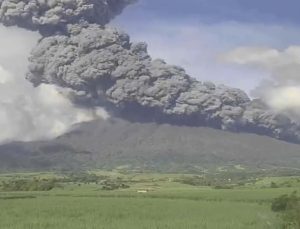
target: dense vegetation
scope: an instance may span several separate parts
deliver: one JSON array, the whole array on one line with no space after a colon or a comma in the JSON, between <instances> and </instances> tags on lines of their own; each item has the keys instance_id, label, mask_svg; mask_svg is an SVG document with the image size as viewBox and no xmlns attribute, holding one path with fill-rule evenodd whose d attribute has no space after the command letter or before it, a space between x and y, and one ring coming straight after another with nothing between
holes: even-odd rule
<instances>
[{"instance_id":1,"label":"dense vegetation","mask_svg":"<svg viewBox=\"0 0 300 229\"><path fill-rule=\"evenodd\" d=\"M8 192L9 191L49 191L56 187L57 185L55 179L45 180L36 180L38 179L28 180L22 179L20 180L15 180L3 181L0 185L0 190Z\"/></svg>"},{"instance_id":2,"label":"dense vegetation","mask_svg":"<svg viewBox=\"0 0 300 229\"><path fill-rule=\"evenodd\" d=\"M281 213L281 217L283 221L282 226L284 228L295 228L300 229L300 197L297 196L297 192L294 192L290 195L285 194L273 200L271 209L275 212L277 212Z\"/></svg>"},{"instance_id":3,"label":"dense vegetation","mask_svg":"<svg viewBox=\"0 0 300 229\"><path fill-rule=\"evenodd\" d=\"M94 174L90 173L71 173L65 174L61 177L51 178L45 178L41 179L37 178L29 179L10 179L0 182L0 191L8 192L11 191L15 192L20 191L49 191L55 188L63 188L64 185L69 184L76 184L79 186L83 185L94 184L98 185L103 190L110 190L125 189L130 187L129 185L124 183L121 179L112 179L107 176L98 176Z\"/></svg>"}]
</instances>

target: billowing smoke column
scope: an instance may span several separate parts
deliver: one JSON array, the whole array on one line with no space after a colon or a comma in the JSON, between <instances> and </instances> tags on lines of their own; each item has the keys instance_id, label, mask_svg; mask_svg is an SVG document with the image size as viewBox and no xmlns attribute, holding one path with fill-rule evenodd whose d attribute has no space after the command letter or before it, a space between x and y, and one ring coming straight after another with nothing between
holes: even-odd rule
<instances>
[{"instance_id":1,"label":"billowing smoke column","mask_svg":"<svg viewBox=\"0 0 300 229\"><path fill-rule=\"evenodd\" d=\"M115 15L120 14L124 7L135 0L0 0L1 7L0 12L0 20L4 25L9 26L17 25L17 26L32 30L38 30L43 34L48 34L55 33L60 30L65 30L67 24L77 23L83 20L89 23L96 23L102 25L108 23Z\"/></svg>"},{"instance_id":2,"label":"billowing smoke column","mask_svg":"<svg viewBox=\"0 0 300 229\"><path fill-rule=\"evenodd\" d=\"M251 132L296 142L300 142L300 127L288 117L272 111L259 100L251 101L243 91L223 86L217 86L209 82L199 82L187 75L181 67L167 65L163 60L152 60L147 51L147 45L143 43L131 43L128 35L115 29L103 26L127 4L133 2L128 0L34 0L27 1L9 0L0 0L0 21L6 25L16 25L33 30L37 30L46 35L32 51L27 79L37 86L43 83L56 85L73 89L72 98L74 102L91 105L104 105L111 111L130 119L146 120L198 126L205 125L227 130Z\"/></svg>"}]
</instances>

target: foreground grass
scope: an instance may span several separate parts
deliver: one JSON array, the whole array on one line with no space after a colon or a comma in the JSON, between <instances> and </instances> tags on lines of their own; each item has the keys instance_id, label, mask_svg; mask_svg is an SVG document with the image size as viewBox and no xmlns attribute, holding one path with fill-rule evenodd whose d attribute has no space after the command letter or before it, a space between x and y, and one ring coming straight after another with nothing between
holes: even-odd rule
<instances>
[{"instance_id":1,"label":"foreground grass","mask_svg":"<svg viewBox=\"0 0 300 229\"><path fill-rule=\"evenodd\" d=\"M225 201L197 201L181 199L175 200L166 199L140 198L116 198L108 197L104 198L88 197L73 197L41 196L33 199L4 199L0 200L0 228L7 229L103 229L178 229L209 228L213 229L232 228L237 229L258 228L276 228L276 220L274 215L270 211L268 205L261 205L254 203L233 202Z\"/></svg>"},{"instance_id":2,"label":"foreground grass","mask_svg":"<svg viewBox=\"0 0 300 229\"><path fill-rule=\"evenodd\" d=\"M261 179L256 183L243 186L238 186L233 189L217 189L210 187L185 185L174 180L182 175L161 174L147 175L133 175L107 174L111 177L120 177L125 180L129 180L130 188L111 191L104 191L95 183L90 184L71 182L47 192L0 192L0 229L207 229L273 229L280 228L281 223L276 214L271 211L271 201L276 197L296 191L300 192L300 185L299 178L269 178ZM44 173L46 174L7 174L0 176L0 180L6 181L14 177L28 179L54 177L58 175ZM278 188L270 188L270 183L275 181L282 186ZM151 190L147 193L139 194L137 190ZM288 186L284 184L288 181Z\"/></svg>"}]
</instances>

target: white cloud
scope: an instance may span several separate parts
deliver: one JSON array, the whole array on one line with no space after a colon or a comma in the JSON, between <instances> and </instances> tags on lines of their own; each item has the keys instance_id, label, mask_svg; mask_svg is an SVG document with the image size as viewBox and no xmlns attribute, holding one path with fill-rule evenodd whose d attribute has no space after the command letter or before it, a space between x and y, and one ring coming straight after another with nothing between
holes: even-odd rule
<instances>
[{"instance_id":1,"label":"white cloud","mask_svg":"<svg viewBox=\"0 0 300 229\"><path fill-rule=\"evenodd\" d=\"M269 72L275 85L281 86L282 85L291 85L300 84L300 46L291 46L283 50L280 50L272 48L260 47L239 47L222 56L224 61L241 65L248 65L253 67L257 67Z\"/></svg>"},{"instance_id":2,"label":"white cloud","mask_svg":"<svg viewBox=\"0 0 300 229\"><path fill-rule=\"evenodd\" d=\"M291 110L295 110L295 109L300 111L300 86L285 86L281 87L270 89L268 94L267 95L267 100L270 105L278 110L282 111Z\"/></svg>"},{"instance_id":3,"label":"white cloud","mask_svg":"<svg viewBox=\"0 0 300 229\"><path fill-rule=\"evenodd\" d=\"M0 84L4 84L7 83L12 80L12 74L11 76L10 72L6 71L1 65L0 67Z\"/></svg>"},{"instance_id":4,"label":"white cloud","mask_svg":"<svg viewBox=\"0 0 300 229\"><path fill-rule=\"evenodd\" d=\"M283 50L280 50L272 48L260 47L240 47L235 49L223 56L223 60L229 62L241 65L247 65L261 69L266 72L268 72L270 76L269 80L262 83L255 91L256 95L261 97L273 108L280 111L287 111L291 113L296 114L300 117L300 46L291 46Z\"/></svg>"},{"instance_id":5,"label":"white cloud","mask_svg":"<svg viewBox=\"0 0 300 229\"><path fill-rule=\"evenodd\" d=\"M25 141L52 138L62 134L71 128L75 124L91 120L106 115L105 111L100 108L96 110L89 110L76 107L63 95L63 89L50 85L42 85L34 89L30 83L25 80L25 75L27 68L27 59L31 49L36 43L39 36L34 33L21 30L14 28L5 28L0 26L0 119L0 142L16 141L17 140Z\"/></svg>"},{"instance_id":6,"label":"white cloud","mask_svg":"<svg viewBox=\"0 0 300 229\"><path fill-rule=\"evenodd\" d=\"M259 65L263 65L266 67L272 62L277 59L278 59L279 55L279 54L278 50L274 49L270 49L265 47L251 47L253 48L247 47L240 47L233 50L225 55L221 56L221 58L225 61L243 65L248 64Z\"/></svg>"}]
</instances>

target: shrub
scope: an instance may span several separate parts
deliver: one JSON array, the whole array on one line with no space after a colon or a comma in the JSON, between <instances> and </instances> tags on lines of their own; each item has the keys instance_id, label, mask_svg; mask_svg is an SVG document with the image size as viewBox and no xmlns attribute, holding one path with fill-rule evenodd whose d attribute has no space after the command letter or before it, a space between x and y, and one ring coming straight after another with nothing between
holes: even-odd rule
<instances>
[{"instance_id":1,"label":"shrub","mask_svg":"<svg viewBox=\"0 0 300 229\"><path fill-rule=\"evenodd\" d=\"M271 207L272 211L276 212L287 211L287 210L292 209L298 204L299 198L297 197L296 192L295 192L290 195L283 195L273 200L272 205Z\"/></svg>"},{"instance_id":2,"label":"shrub","mask_svg":"<svg viewBox=\"0 0 300 229\"><path fill-rule=\"evenodd\" d=\"M271 182L270 187L273 188L279 188L279 187L275 182Z\"/></svg>"},{"instance_id":3,"label":"shrub","mask_svg":"<svg viewBox=\"0 0 300 229\"><path fill-rule=\"evenodd\" d=\"M104 176L98 176L95 174L86 173L82 172L84 173L75 173L67 174L67 178L66 176L64 180L63 178L63 182L83 183L84 184L97 183L102 181L108 177Z\"/></svg>"},{"instance_id":4,"label":"shrub","mask_svg":"<svg viewBox=\"0 0 300 229\"><path fill-rule=\"evenodd\" d=\"M213 188L218 189L233 189L233 186L229 185L217 185Z\"/></svg>"},{"instance_id":5,"label":"shrub","mask_svg":"<svg viewBox=\"0 0 300 229\"><path fill-rule=\"evenodd\" d=\"M102 182L102 190L110 191L120 189L126 189L130 187L129 185L122 183L118 181L116 181L106 180Z\"/></svg>"},{"instance_id":6,"label":"shrub","mask_svg":"<svg viewBox=\"0 0 300 229\"><path fill-rule=\"evenodd\" d=\"M272 210L276 212L280 212L281 213L281 217L283 221L282 226L282 228L287 229L287 228L300 229L300 198L296 196L296 192L295 192L290 195L284 195L277 198L272 202Z\"/></svg>"},{"instance_id":7,"label":"shrub","mask_svg":"<svg viewBox=\"0 0 300 229\"><path fill-rule=\"evenodd\" d=\"M4 191L49 191L56 187L57 185L55 180L38 180L36 179L32 180L28 180L22 179L20 180L12 180L4 182L2 182L1 186L1 190Z\"/></svg>"},{"instance_id":8,"label":"shrub","mask_svg":"<svg viewBox=\"0 0 300 229\"><path fill-rule=\"evenodd\" d=\"M211 185L213 182L211 180L204 177L196 176L192 176L194 177L183 177L179 179L175 180L177 182L188 185L195 186L211 186Z\"/></svg>"}]
</instances>

